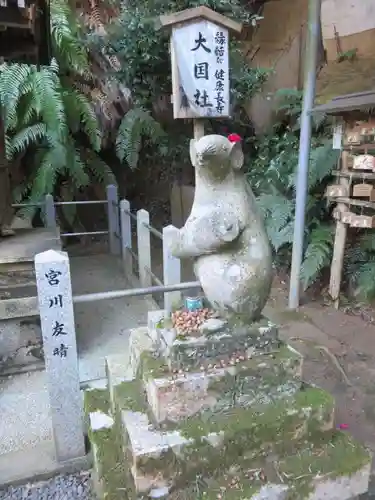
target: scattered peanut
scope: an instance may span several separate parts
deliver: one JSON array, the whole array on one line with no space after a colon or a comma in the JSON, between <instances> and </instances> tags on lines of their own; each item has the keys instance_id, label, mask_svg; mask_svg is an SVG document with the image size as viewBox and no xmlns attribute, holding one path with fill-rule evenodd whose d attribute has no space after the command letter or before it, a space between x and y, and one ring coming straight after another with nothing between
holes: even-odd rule
<instances>
[{"instance_id":1,"label":"scattered peanut","mask_svg":"<svg viewBox=\"0 0 375 500\"><path fill-rule=\"evenodd\" d=\"M212 316L213 313L214 312L207 308L194 311L188 311L184 309L176 311L172 314L172 320L173 326L177 331L178 334L183 335L193 334L198 333L200 326L208 319Z\"/></svg>"}]
</instances>

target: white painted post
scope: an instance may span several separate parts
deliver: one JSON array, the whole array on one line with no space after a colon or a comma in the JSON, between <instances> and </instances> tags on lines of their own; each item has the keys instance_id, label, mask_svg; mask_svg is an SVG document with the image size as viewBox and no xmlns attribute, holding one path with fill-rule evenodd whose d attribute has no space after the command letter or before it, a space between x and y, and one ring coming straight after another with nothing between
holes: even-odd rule
<instances>
[{"instance_id":1,"label":"white painted post","mask_svg":"<svg viewBox=\"0 0 375 500\"><path fill-rule=\"evenodd\" d=\"M121 255L120 226L120 219L119 208L118 191L117 186L113 185L107 185L107 209L108 221L109 241L110 253L114 255Z\"/></svg>"},{"instance_id":2,"label":"white painted post","mask_svg":"<svg viewBox=\"0 0 375 500\"><path fill-rule=\"evenodd\" d=\"M178 229L174 225L169 225L163 228L163 281L164 285L168 285L181 283L181 264L180 260L172 255L170 249L171 244ZM169 316L172 311L173 307L179 304L181 300L181 293L179 290L174 292L166 292L164 295L164 308Z\"/></svg>"},{"instance_id":3,"label":"white painted post","mask_svg":"<svg viewBox=\"0 0 375 500\"><path fill-rule=\"evenodd\" d=\"M152 280L151 276L148 271L151 267L151 249L150 232L147 226L149 226L149 215L148 211L142 209L137 212L137 235L138 257L139 276L141 287L152 287Z\"/></svg>"},{"instance_id":4,"label":"white painted post","mask_svg":"<svg viewBox=\"0 0 375 500\"><path fill-rule=\"evenodd\" d=\"M67 253L53 250L49 250L35 255L35 267L44 352L56 455L56 459L61 462L85 456L82 398L81 398L74 316L71 283L69 260Z\"/></svg>"},{"instance_id":5,"label":"white painted post","mask_svg":"<svg viewBox=\"0 0 375 500\"><path fill-rule=\"evenodd\" d=\"M132 248L131 218L130 215L130 205L129 201L124 199L120 203L120 214L121 236L122 257L124 268L125 273L131 277L133 270L133 260L131 252Z\"/></svg>"}]
</instances>

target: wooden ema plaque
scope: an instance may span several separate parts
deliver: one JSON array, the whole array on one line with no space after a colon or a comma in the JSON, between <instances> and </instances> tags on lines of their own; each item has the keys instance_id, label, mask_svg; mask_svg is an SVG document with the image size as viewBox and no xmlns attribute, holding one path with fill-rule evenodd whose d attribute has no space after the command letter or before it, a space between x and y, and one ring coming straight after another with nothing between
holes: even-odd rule
<instances>
[{"instance_id":1,"label":"wooden ema plaque","mask_svg":"<svg viewBox=\"0 0 375 500\"><path fill-rule=\"evenodd\" d=\"M349 168L351 168L354 170L375 171L375 157L371 155L365 154L361 155L353 156L352 155Z\"/></svg>"},{"instance_id":2,"label":"wooden ema plaque","mask_svg":"<svg viewBox=\"0 0 375 500\"><path fill-rule=\"evenodd\" d=\"M330 198L345 197L349 196L349 192L348 187L340 184L333 184L335 185L331 185L327 186L326 192L325 196Z\"/></svg>"},{"instance_id":3,"label":"wooden ema plaque","mask_svg":"<svg viewBox=\"0 0 375 500\"><path fill-rule=\"evenodd\" d=\"M371 215L358 214L351 212L350 206L358 206L373 211L375 207L375 197L374 188L371 183L375 178L375 117L370 116L369 111L363 112L353 109L353 113L343 112L340 118L336 117L336 128L340 127L342 138L340 148L341 152L337 170L334 174L337 178L337 184L332 185L327 188L326 195L338 204L332 213L336 226L330 277L329 292L336 308L339 306L339 301L343 267L346 248L347 232L349 227L360 229L370 229L375 228L375 216ZM356 185L351 181L356 180Z\"/></svg>"},{"instance_id":4,"label":"wooden ema plaque","mask_svg":"<svg viewBox=\"0 0 375 500\"><path fill-rule=\"evenodd\" d=\"M369 200L370 201L375 201L375 189L373 185L371 184L365 183L361 183L363 184L358 184L354 185L352 195L355 198L365 198Z\"/></svg>"},{"instance_id":5,"label":"wooden ema plaque","mask_svg":"<svg viewBox=\"0 0 375 500\"><path fill-rule=\"evenodd\" d=\"M367 121L356 121L346 125L344 140L344 146L359 146L363 144L374 143L375 148L375 119L370 119Z\"/></svg>"},{"instance_id":6,"label":"wooden ema plaque","mask_svg":"<svg viewBox=\"0 0 375 500\"><path fill-rule=\"evenodd\" d=\"M354 228L364 228L362 229L371 228L375 228L375 216L359 215L353 213L348 211L341 214L341 222L350 226Z\"/></svg>"}]
</instances>

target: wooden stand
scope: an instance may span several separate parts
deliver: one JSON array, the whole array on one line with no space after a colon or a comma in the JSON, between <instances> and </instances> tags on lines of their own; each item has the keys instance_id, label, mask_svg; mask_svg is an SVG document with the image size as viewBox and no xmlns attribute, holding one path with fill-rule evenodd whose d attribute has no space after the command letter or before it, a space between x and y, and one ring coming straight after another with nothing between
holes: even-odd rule
<instances>
[{"instance_id":1,"label":"wooden stand","mask_svg":"<svg viewBox=\"0 0 375 500\"><path fill-rule=\"evenodd\" d=\"M342 271L344 259L347 231L347 225L337 219L336 226L335 239L331 269L329 289L329 293L337 309L339 306L339 298L341 285ZM338 183L347 191L349 191L349 179L341 176ZM346 204L342 203L337 203L337 211L341 213L347 210ZM341 167L346 168L346 162L347 156L345 152L343 152L341 160Z\"/></svg>"},{"instance_id":2,"label":"wooden stand","mask_svg":"<svg viewBox=\"0 0 375 500\"><path fill-rule=\"evenodd\" d=\"M194 139L197 140L198 140L204 136L204 121L201 119L193 119L193 123Z\"/></svg>"},{"instance_id":3,"label":"wooden stand","mask_svg":"<svg viewBox=\"0 0 375 500\"><path fill-rule=\"evenodd\" d=\"M369 151L375 155L375 141L370 144L368 135L367 119L361 122L354 122L349 119L350 115L346 115L344 130L344 149L341 154L340 167L334 173L339 182L327 187L326 195L331 201L338 203L333 213L336 220L336 228L329 288L329 292L335 307L339 308L339 300L348 226L359 229L369 229L374 227L375 223L374 213L363 213L364 210L375 210L375 186L369 182L375 180L375 175L371 165L375 164L375 160ZM360 207L361 213L356 213L354 208L350 211L350 207ZM368 124L373 124L371 117Z\"/></svg>"}]
</instances>

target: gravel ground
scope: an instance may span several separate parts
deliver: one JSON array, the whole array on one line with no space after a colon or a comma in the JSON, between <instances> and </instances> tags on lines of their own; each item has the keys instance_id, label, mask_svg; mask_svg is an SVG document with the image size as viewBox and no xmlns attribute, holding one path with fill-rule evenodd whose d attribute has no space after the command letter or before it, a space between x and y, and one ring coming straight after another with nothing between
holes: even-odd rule
<instances>
[{"instance_id":1,"label":"gravel ground","mask_svg":"<svg viewBox=\"0 0 375 500\"><path fill-rule=\"evenodd\" d=\"M61 475L47 481L15 487L11 487L6 490L0 491L0 500L96 500L96 497L92 491L89 472L80 472L82 473L67 475ZM375 481L372 480L369 493L360 496L357 500L375 500Z\"/></svg>"},{"instance_id":2,"label":"gravel ground","mask_svg":"<svg viewBox=\"0 0 375 500\"><path fill-rule=\"evenodd\" d=\"M10 487L6 490L0 491L0 500L88 500L95 500L95 496L92 491L89 472L80 472L82 473L67 475L61 475L53 478L47 481L15 487Z\"/></svg>"}]
</instances>

